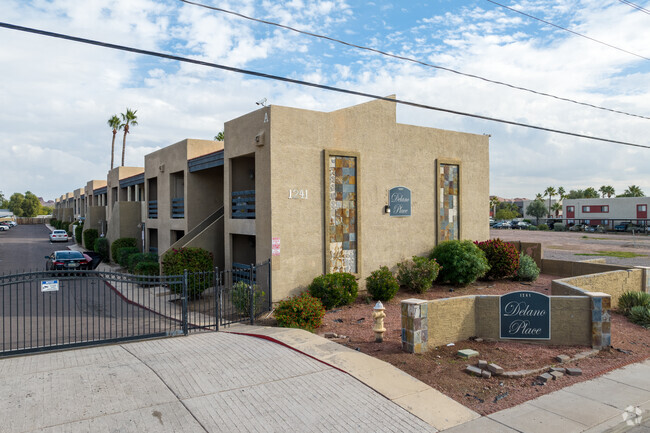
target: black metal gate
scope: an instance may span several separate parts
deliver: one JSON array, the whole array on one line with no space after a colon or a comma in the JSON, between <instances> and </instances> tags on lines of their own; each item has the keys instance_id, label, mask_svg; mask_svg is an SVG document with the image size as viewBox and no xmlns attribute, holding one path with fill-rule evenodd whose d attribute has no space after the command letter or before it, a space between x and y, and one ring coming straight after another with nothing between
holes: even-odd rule
<instances>
[{"instance_id":1,"label":"black metal gate","mask_svg":"<svg viewBox=\"0 0 650 433\"><path fill-rule=\"evenodd\" d=\"M249 278L232 280L232 270L195 273L173 276L146 276L98 271L54 271L26 272L0 276L0 356L165 336L186 335L190 332L216 330L231 323L251 320L271 307L270 261L262 264L249 267Z\"/></svg>"}]
</instances>

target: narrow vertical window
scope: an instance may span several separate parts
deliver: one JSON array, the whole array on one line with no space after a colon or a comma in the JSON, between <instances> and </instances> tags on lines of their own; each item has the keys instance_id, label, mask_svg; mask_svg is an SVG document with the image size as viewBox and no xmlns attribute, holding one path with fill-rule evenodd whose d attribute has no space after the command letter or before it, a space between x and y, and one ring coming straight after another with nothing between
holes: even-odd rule
<instances>
[{"instance_id":1,"label":"narrow vertical window","mask_svg":"<svg viewBox=\"0 0 650 433\"><path fill-rule=\"evenodd\" d=\"M459 192L460 168L459 164L439 163L438 168L438 223L439 229L438 242L449 240L460 240L460 231Z\"/></svg>"},{"instance_id":2,"label":"narrow vertical window","mask_svg":"<svg viewBox=\"0 0 650 433\"><path fill-rule=\"evenodd\" d=\"M327 215L326 228L326 241L327 272L341 272L358 273L358 230L357 226L358 216L357 193L358 195L357 180L358 160L357 156L337 155L330 155L326 152Z\"/></svg>"}]
</instances>

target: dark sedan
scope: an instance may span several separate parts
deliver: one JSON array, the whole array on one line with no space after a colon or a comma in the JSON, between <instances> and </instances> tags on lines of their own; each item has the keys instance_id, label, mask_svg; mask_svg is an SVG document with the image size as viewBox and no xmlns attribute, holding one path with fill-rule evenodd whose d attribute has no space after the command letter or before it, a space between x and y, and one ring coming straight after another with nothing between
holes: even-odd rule
<instances>
[{"instance_id":1,"label":"dark sedan","mask_svg":"<svg viewBox=\"0 0 650 433\"><path fill-rule=\"evenodd\" d=\"M76 269L87 270L92 269L92 265L93 259L88 255L78 251L64 250L54 252L49 256L44 256L47 260L46 265L46 270L78 270Z\"/></svg>"}]
</instances>

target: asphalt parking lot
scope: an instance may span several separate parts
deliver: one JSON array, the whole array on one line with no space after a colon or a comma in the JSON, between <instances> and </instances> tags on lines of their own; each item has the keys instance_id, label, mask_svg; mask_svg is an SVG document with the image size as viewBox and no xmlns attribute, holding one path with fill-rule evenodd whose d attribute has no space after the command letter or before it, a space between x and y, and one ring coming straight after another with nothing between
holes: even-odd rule
<instances>
[{"instance_id":1,"label":"asphalt parking lot","mask_svg":"<svg viewBox=\"0 0 650 433\"><path fill-rule=\"evenodd\" d=\"M536 231L503 229L490 229L490 238L499 238L505 241L519 241L541 243L544 251L544 258L571 261L579 261L593 259L604 258L606 263L633 266L650 266L650 236L645 234L639 235L633 235L629 233L596 233L574 232ZM640 255L636 257L628 258L609 257L597 254L604 251L630 252Z\"/></svg>"}]
</instances>

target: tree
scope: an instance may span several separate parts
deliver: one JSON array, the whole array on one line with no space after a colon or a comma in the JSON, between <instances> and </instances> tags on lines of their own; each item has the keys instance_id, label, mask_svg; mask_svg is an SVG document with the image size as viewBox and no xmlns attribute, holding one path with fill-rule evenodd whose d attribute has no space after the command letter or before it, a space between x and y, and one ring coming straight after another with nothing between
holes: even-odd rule
<instances>
[{"instance_id":1,"label":"tree","mask_svg":"<svg viewBox=\"0 0 650 433\"><path fill-rule=\"evenodd\" d=\"M490 206L493 211L493 216L496 216L497 206L498 206L500 202L497 196L491 196L490 199Z\"/></svg>"},{"instance_id":2,"label":"tree","mask_svg":"<svg viewBox=\"0 0 650 433\"><path fill-rule=\"evenodd\" d=\"M114 167L114 146L116 135L119 129L121 129L121 121L117 115L113 115L107 122L108 126L112 128L112 134L111 161L111 171Z\"/></svg>"},{"instance_id":3,"label":"tree","mask_svg":"<svg viewBox=\"0 0 650 433\"><path fill-rule=\"evenodd\" d=\"M24 199L21 205L21 208L23 212L22 216L29 217L34 217L38 215L41 208L41 205L38 197L28 190L25 194Z\"/></svg>"},{"instance_id":4,"label":"tree","mask_svg":"<svg viewBox=\"0 0 650 433\"><path fill-rule=\"evenodd\" d=\"M610 197L615 194L615 192L614 188L610 185L604 185L599 188L599 192L602 194L602 198L605 198L606 195L608 198L612 198Z\"/></svg>"},{"instance_id":5,"label":"tree","mask_svg":"<svg viewBox=\"0 0 650 433\"><path fill-rule=\"evenodd\" d=\"M132 110L127 107L126 113L121 113L122 122L119 128L124 130L123 144L122 155L122 161L121 165L124 166L125 160L125 145L128 132L129 134L130 126L134 126L138 125L137 118L137 110Z\"/></svg>"},{"instance_id":6,"label":"tree","mask_svg":"<svg viewBox=\"0 0 650 433\"><path fill-rule=\"evenodd\" d=\"M593 187L589 187L584 190L584 198L599 198L600 196L598 192Z\"/></svg>"},{"instance_id":7,"label":"tree","mask_svg":"<svg viewBox=\"0 0 650 433\"><path fill-rule=\"evenodd\" d=\"M559 196L559 200L560 202L564 200L566 197L566 193L565 189L561 186L560 186L557 191L557 192Z\"/></svg>"},{"instance_id":8,"label":"tree","mask_svg":"<svg viewBox=\"0 0 650 433\"><path fill-rule=\"evenodd\" d=\"M553 203L552 207L551 208L555 214L555 217L558 217L560 209L561 211L562 209L562 203L558 201L558 202Z\"/></svg>"},{"instance_id":9,"label":"tree","mask_svg":"<svg viewBox=\"0 0 650 433\"><path fill-rule=\"evenodd\" d=\"M620 197L644 197L645 195L641 189L641 188L635 185L630 185L624 192Z\"/></svg>"},{"instance_id":10,"label":"tree","mask_svg":"<svg viewBox=\"0 0 650 433\"><path fill-rule=\"evenodd\" d=\"M535 200L542 200L543 198L543 194L539 193L537 193L536 196Z\"/></svg>"},{"instance_id":11,"label":"tree","mask_svg":"<svg viewBox=\"0 0 650 433\"><path fill-rule=\"evenodd\" d=\"M5 208L8 206L8 202L5 198L4 194L0 191L0 208Z\"/></svg>"},{"instance_id":12,"label":"tree","mask_svg":"<svg viewBox=\"0 0 650 433\"><path fill-rule=\"evenodd\" d=\"M548 215L551 215L551 205L552 197L557 193L554 187L550 186L544 192L544 196L548 195L549 199L548 206Z\"/></svg>"},{"instance_id":13,"label":"tree","mask_svg":"<svg viewBox=\"0 0 650 433\"><path fill-rule=\"evenodd\" d=\"M215 141L223 142L225 138L224 139L224 135L223 131L220 131L214 138Z\"/></svg>"},{"instance_id":14,"label":"tree","mask_svg":"<svg viewBox=\"0 0 650 433\"><path fill-rule=\"evenodd\" d=\"M539 223L539 218L545 216L547 212L546 207L542 200L534 200L528 207L526 210L527 215L536 217L536 225L540 224Z\"/></svg>"},{"instance_id":15,"label":"tree","mask_svg":"<svg viewBox=\"0 0 650 433\"><path fill-rule=\"evenodd\" d=\"M22 204L25 198L23 194L19 193L15 193L11 195L7 208L17 216L23 216Z\"/></svg>"},{"instance_id":16,"label":"tree","mask_svg":"<svg viewBox=\"0 0 650 433\"><path fill-rule=\"evenodd\" d=\"M495 219L498 220L508 220L516 218L519 216L519 212L508 209L500 209L496 211L495 215Z\"/></svg>"}]
</instances>

